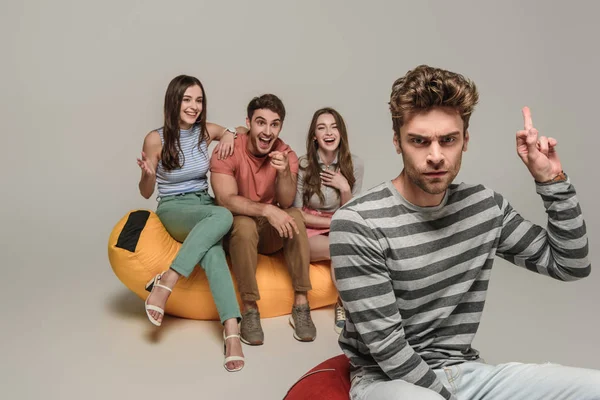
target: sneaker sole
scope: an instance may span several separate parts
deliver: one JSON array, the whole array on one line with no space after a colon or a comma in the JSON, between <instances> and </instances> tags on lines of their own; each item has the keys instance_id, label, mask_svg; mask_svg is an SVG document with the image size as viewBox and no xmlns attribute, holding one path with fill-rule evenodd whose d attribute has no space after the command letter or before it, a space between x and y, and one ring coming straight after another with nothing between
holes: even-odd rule
<instances>
[{"instance_id":1,"label":"sneaker sole","mask_svg":"<svg viewBox=\"0 0 600 400\"><path fill-rule=\"evenodd\" d=\"M290 316L289 319L289 323L292 327L294 330L294 331L293 335L295 339L301 342L311 342L315 340L316 338L316 333L314 337L310 338L302 338L298 336L297 335L295 331L295 326L293 321L293 317Z\"/></svg>"},{"instance_id":2,"label":"sneaker sole","mask_svg":"<svg viewBox=\"0 0 600 400\"><path fill-rule=\"evenodd\" d=\"M337 321L338 322L342 320L335 320L334 318L334 331L339 334L340 334L343 329L345 325L345 319L344 321L344 325L341 326L341 327L337 325Z\"/></svg>"},{"instance_id":3,"label":"sneaker sole","mask_svg":"<svg viewBox=\"0 0 600 400\"><path fill-rule=\"evenodd\" d=\"M263 345L264 341L258 342L251 342L247 340L242 336L240 334L240 338L241 342L242 342L248 345L255 346Z\"/></svg>"}]
</instances>

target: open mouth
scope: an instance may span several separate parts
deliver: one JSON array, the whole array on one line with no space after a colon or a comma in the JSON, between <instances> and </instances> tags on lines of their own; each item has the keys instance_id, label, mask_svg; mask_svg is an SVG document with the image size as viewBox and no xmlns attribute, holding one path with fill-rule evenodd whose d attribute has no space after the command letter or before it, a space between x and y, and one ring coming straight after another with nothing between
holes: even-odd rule
<instances>
[{"instance_id":1,"label":"open mouth","mask_svg":"<svg viewBox=\"0 0 600 400\"><path fill-rule=\"evenodd\" d=\"M185 111L184 113L189 116L193 118L197 118L198 114L198 112Z\"/></svg>"},{"instance_id":2,"label":"open mouth","mask_svg":"<svg viewBox=\"0 0 600 400\"><path fill-rule=\"evenodd\" d=\"M259 148L264 149L269 149L272 139L268 139L263 137L259 137L258 139Z\"/></svg>"},{"instance_id":3,"label":"open mouth","mask_svg":"<svg viewBox=\"0 0 600 400\"><path fill-rule=\"evenodd\" d=\"M330 144L335 142L335 138L325 138L323 141L326 143Z\"/></svg>"}]
</instances>

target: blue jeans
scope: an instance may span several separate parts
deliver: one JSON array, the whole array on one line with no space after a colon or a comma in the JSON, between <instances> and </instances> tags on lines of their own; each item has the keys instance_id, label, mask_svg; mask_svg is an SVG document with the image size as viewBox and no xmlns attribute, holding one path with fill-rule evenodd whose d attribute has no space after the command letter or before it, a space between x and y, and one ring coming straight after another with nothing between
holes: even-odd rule
<instances>
[{"instance_id":1,"label":"blue jeans","mask_svg":"<svg viewBox=\"0 0 600 400\"><path fill-rule=\"evenodd\" d=\"M563 366L556 364L535 364L511 363L491 365L480 362L468 362L461 364L434 370L438 378L452 394L452 400L600 400L600 370L595 370ZM367 373L354 379L350 394L352 400L443 400L442 396L431 390L414 385L401 380L391 380L382 374Z\"/></svg>"}]
</instances>

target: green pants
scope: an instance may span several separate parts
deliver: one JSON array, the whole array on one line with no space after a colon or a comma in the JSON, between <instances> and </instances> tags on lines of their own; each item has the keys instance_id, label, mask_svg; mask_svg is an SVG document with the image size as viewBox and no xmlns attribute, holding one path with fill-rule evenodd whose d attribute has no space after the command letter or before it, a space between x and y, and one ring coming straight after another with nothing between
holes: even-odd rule
<instances>
[{"instance_id":1,"label":"green pants","mask_svg":"<svg viewBox=\"0 0 600 400\"><path fill-rule=\"evenodd\" d=\"M166 196L160 199L156 213L171 236L182 245L170 268L188 278L197 264L201 265L207 276L211 292L222 323L231 318L237 318L240 322L241 316L231 276L222 245L222 238L230 230L233 220L232 214L225 208L216 206L212 198L206 191L180 195Z\"/></svg>"}]
</instances>

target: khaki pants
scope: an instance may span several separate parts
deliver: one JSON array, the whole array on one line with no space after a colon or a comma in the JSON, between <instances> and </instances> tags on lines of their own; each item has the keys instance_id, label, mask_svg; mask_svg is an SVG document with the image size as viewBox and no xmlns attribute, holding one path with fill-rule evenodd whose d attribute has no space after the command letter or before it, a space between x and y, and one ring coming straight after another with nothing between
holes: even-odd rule
<instances>
[{"instance_id":1,"label":"khaki pants","mask_svg":"<svg viewBox=\"0 0 600 400\"><path fill-rule=\"evenodd\" d=\"M232 268L237 281L239 291L243 301L256 301L260 299L256 278L257 259L258 253L265 255L272 254L283 248L284 257L292 279L292 284L295 291L304 292L312 289L309 276L310 252L305 226L302 215L298 209L292 208L283 210L294 218L300 232L299 236L295 231L292 239L281 238L275 228L271 226L266 218L262 217L234 216L232 229L226 240L225 246L231 258Z\"/></svg>"}]
</instances>

